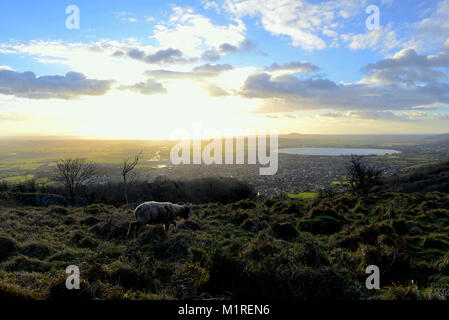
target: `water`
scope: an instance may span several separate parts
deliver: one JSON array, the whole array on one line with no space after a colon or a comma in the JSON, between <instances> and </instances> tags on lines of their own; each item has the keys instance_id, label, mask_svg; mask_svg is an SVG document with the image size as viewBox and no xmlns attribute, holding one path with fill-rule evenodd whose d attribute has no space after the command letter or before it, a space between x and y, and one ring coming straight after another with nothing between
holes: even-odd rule
<instances>
[{"instance_id":1,"label":"water","mask_svg":"<svg viewBox=\"0 0 449 320\"><path fill-rule=\"evenodd\" d=\"M397 154L401 152L399 151L388 149L372 149L350 148L282 148L284 149L279 149L279 153L300 155L323 156L337 156L360 155L360 156L367 155L376 155Z\"/></svg>"}]
</instances>

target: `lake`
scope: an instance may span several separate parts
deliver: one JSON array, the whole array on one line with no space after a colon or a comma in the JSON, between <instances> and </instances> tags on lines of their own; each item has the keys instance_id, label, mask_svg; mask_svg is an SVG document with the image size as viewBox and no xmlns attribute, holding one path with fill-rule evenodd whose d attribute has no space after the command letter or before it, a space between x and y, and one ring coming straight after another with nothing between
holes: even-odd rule
<instances>
[{"instance_id":1,"label":"lake","mask_svg":"<svg viewBox=\"0 0 449 320\"><path fill-rule=\"evenodd\" d=\"M359 155L361 156L366 155L376 155L397 154L402 152L394 150L388 149L372 149L350 148L283 148L279 149L279 153L290 154L302 155L321 156L336 156Z\"/></svg>"}]
</instances>

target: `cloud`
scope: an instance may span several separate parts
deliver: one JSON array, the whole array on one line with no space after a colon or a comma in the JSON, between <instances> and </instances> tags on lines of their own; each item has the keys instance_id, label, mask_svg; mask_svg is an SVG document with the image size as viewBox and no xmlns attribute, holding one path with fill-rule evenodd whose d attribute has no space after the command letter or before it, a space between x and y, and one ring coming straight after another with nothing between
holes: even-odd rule
<instances>
[{"instance_id":1,"label":"cloud","mask_svg":"<svg viewBox=\"0 0 449 320\"><path fill-rule=\"evenodd\" d=\"M265 73L249 75L239 93L243 97L264 100L264 105L255 111L259 113L282 112L288 112L302 110L332 109L337 110L360 109L377 110L404 110L424 105L431 105L437 103L449 104L449 83L439 83L413 87L397 87L367 84L360 83L356 84L337 84L327 79L300 79L291 75L286 75L275 77Z\"/></svg>"},{"instance_id":2,"label":"cloud","mask_svg":"<svg viewBox=\"0 0 449 320\"><path fill-rule=\"evenodd\" d=\"M233 45L229 43L224 43L219 46L218 49L214 47L205 51L201 55L201 59L207 61L217 61L224 55L228 54L241 53L245 54L248 53L253 52L260 55L266 56L267 54L261 51L256 44L252 41L248 39L244 39L242 42L237 45Z\"/></svg>"},{"instance_id":3,"label":"cloud","mask_svg":"<svg viewBox=\"0 0 449 320\"><path fill-rule=\"evenodd\" d=\"M245 33L246 27L240 19L233 19L233 23L226 25L217 25L211 22L211 19L195 13L191 8L173 7L173 13L170 17L168 22L156 25L152 37L158 41L161 47L175 47L180 49L187 55L193 57L199 57L201 53L213 48L219 48L219 46L226 43L235 46L241 43L245 38ZM213 57L212 52L204 55L209 58Z\"/></svg>"},{"instance_id":4,"label":"cloud","mask_svg":"<svg viewBox=\"0 0 449 320\"><path fill-rule=\"evenodd\" d=\"M7 95L13 95L19 97L24 97L32 99L47 99L51 98L60 99L74 99L83 96L98 96L106 94L110 89L114 81L110 80L102 80L88 79L81 73L73 72L69 72L64 76L42 76L38 77L32 72L27 72L19 73L11 70L3 69L0 72L0 93Z\"/></svg>"},{"instance_id":5,"label":"cloud","mask_svg":"<svg viewBox=\"0 0 449 320\"><path fill-rule=\"evenodd\" d=\"M353 0L343 0L325 1L317 3L312 3L302 0L288 0L270 1L248 0L225 0L222 8L239 19L246 16L255 17L260 17L261 23L264 29L274 35L283 36L288 36L291 40L292 45L307 50L323 49L329 46L335 45L338 34L337 30L341 29L344 25L345 20L347 20L358 14L363 14L367 1ZM216 7L207 2L205 3L209 7Z\"/></svg>"},{"instance_id":6,"label":"cloud","mask_svg":"<svg viewBox=\"0 0 449 320\"><path fill-rule=\"evenodd\" d=\"M118 89L121 90L130 90L138 93L144 95L160 94L164 94L168 92L167 91L163 86L163 85L159 83L152 79L149 79L144 82L140 82L133 85L128 86L124 85L119 87Z\"/></svg>"},{"instance_id":7,"label":"cloud","mask_svg":"<svg viewBox=\"0 0 449 320\"><path fill-rule=\"evenodd\" d=\"M207 93L208 91L209 96L216 97L220 97L227 96L231 95L229 93L219 86L214 84L210 84L207 88Z\"/></svg>"},{"instance_id":8,"label":"cloud","mask_svg":"<svg viewBox=\"0 0 449 320\"><path fill-rule=\"evenodd\" d=\"M412 24L413 33L412 38L408 45L414 45L415 50L427 50L441 47L441 45L449 38L449 0L443 0L438 2L435 10L429 12L428 16L413 25Z\"/></svg>"},{"instance_id":9,"label":"cloud","mask_svg":"<svg viewBox=\"0 0 449 320\"><path fill-rule=\"evenodd\" d=\"M319 69L320 68L315 65L311 64L307 62L289 62L291 63L287 63L280 65L277 63L270 64L272 65L266 69L272 71L284 70L300 72L307 72L318 71Z\"/></svg>"},{"instance_id":10,"label":"cloud","mask_svg":"<svg viewBox=\"0 0 449 320\"><path fill-rule=\"evenodd\" d=\"M401 45L401 41L398 40L396 32L392 30L391 25L385 27L382 26L377 29L372 30L365 33L359 34L349 33L340 35L340 38L347 44L350 49L355 50L367 50L365 49L379 50L382 52L386 52L391 50Z\"/></svg>"},{"instance_id":11,"label":"cloud","mask_svg":"<svg viewBox=\"0 0 449 320\"><path fill-rule=\"evenodd\" d=\"M123 12L118 12L114 13L114 17L121 20L121 21L125 22L134 23L139 21L133 14L125 11L121 11Z\"/></svg>"},{"instance_id":12,"label":"cloud","mask_svg":"<svg viewBox=\"0 0 449 320\"><path fill-rule=\"evenodd\" d=\"M368 75L361 81L367 83L372 83L396 85L403 84L409 86L414 86L421 83L430 84L437 84L440 80L447 79L447 74L449 67L449 54L445 52L440 52L434 55L421 55L412 49L404 49L395 54L392 58L383 59L373 64L369 64L361 70Z\"/></svg>"},{"instance_id":13,"label":"cloud","mask_svg":"<svg viewBox=\"0 0 449 320\"><path fill-rule=\"evenodd\" d=\"M143 50L137 49L131 49L127 52L117 51L113 53L113 57L119 57L126 56L130 58L150 64L169 63L180 63L187 62L187 60L183 58L183 53L177 49L169 48L167 49L159 50L154 53L150 54L146 54Z\"/></svg>"},{"instance_id":14,"label":"cloud","mask_svg":"<svg viewBox=\"0 0 449 320\"><path fill-rule=\"evenodd\" d=\"M234 68L228 64L206 64L194 68L192 71L184 72L179 71L163 70L153 70L145 71L145 75L155 78L162 79L198 79L215 77L226 71L230 71Z\"/></svg>"},{"instance_id":15,"label":"cloud","mask_svg":"<svg viewBox=\"0 0 449 320\"><path fill-rule=\"evenodd\" d=\"M210 64L206 64L204 65L199 66L195 68L194 67L194 71L199 72L213 74L218 74L223 72L226 71L232 70L233 68L231 65L227 64L216 64L214 65Z\"/></svg>"},{"instance_id":16,"label":"cloud","mask_svg":"<svg viewBox=\"0 0 449 320\"><path fill-rule=\"evenodd\" d=\"M449 121L449 115L445 114L430 113L420 112L404 112L394 113L388 110L382 111L369 110L367 111L349 111L346 113L333 112L329 113L321 114L320 117L333 118L344 119L349 120L354 119L390 121L402 122L419 121Z\"/></svg>"}]
</instances>

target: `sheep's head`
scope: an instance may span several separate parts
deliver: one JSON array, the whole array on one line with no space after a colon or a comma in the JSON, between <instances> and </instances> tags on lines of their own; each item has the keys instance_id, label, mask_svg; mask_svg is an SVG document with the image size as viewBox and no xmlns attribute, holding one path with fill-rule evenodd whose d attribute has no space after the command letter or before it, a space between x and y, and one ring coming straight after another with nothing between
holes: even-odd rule
<instances>
[{"instance_id":1,"label":"sheep's head","mask_svg":"<svg viewBox=\"0 0 449 320\"><path fill-rule=\"evenodd\" d=\"M186 204L181 212L180 217L185 218L183 219L188 219L192 208L192 204Z\"/></svg>"}]
</instances>

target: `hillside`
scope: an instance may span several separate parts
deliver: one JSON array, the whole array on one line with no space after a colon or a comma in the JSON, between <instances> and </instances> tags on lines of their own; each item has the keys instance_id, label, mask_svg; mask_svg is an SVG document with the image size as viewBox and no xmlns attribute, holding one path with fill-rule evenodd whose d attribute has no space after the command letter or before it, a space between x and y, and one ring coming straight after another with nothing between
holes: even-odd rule
<instances>
[{"instance_id":1,"label":"hillside","mask_svg":"<svg viewBox=\"0 0 449 320\"><path fill-rule=\"evenodd\" d=\"M179 225L180 232L165 232L161 226L152 226L141 232L137 239L125 239L128 225L132 218L132 210L103 205L92 205L85 208L61 207L29 207L4 203L0 205L0 297L10 299L49 299L68 298L74 295L80 299L183 299L256 298L305 300L326 299L447 299L449 280L449 196L438 192L416 194L380 193L361 198L347 194L319 200L270 200L260 203L247 200L225 205L215 203L194 206L192 218ZM65 268L72 264L80 266L82 282L80 291L65 290ZM378 265L381 271L381 291L365 289L365 267L372 264Z\"/></svg>"},{"instance_id":2,"label":"hillside","mask_svg":"<svg viewBox=\"0 0 449 320\"><path fill-rule=\"evenodd\" d=\"M385 183L382 187L383 191L388 190L386 191L404 192L408 193L413 192L429 192L436 191L449 193L449 161L445 162L439 163L419 167L406 174L389 177L385 178Z\"/></svg>"}]
</instances>

